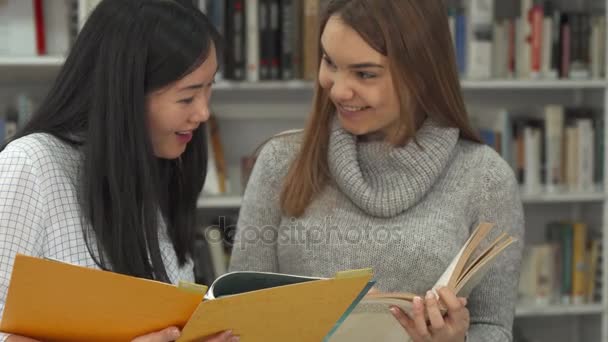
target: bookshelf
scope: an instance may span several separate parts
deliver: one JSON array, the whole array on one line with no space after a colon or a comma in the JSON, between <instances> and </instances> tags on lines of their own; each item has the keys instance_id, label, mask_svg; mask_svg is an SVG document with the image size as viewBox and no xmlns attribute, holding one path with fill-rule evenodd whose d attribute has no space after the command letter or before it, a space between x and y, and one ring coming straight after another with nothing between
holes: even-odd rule
<instances>
[{"instance_id":1,"label":"bookshelf","mask_svg":"<svg viewBox=\"0 0 608 342\"><path fill-rule=\"evenodd\" d=\"M217 116L232 190L229 194L218 196L201 196L197 204L202 218L216 217L227 212L237 212L242 200L239 182L239 165L241 157L249 154L268 137L284 130L303 127L311 102L313 82L304 80L267 80L256 82L246 82L223 79L214 84L213 109ZM464 78L461 83L467 104L475 106L508 108L517 111L554 103L566 106L578 106L589 105L600 109L599 116L608 120L608 80L605 76L601 78L579 79L540 79L500 78L480 79ZM533 303L522 303L516 307L516 325L531 340L572 341L608 341L608 286L602 286L600 303L573 305L540 305ZM588 221L590 227L601 232L603 245L608 247L608 182L604 182L587 191L566 191L551 193L542 190L535 193L522 193L526 217L526 241L532 243L543 242L545 223L555 219ZM26 91L36 100L41 97L64 60L64 56L27 56L9 57L0 55L0 111L18 93ZM600 3L604 14L608 5L608 0L555 0L561 6L572 7L579 3ZM608 284L608 263L604 262L602 266L602 284ZM82 5L76 16L79 24L87 17ZM604 151L603 166L604 174L608 174L608 154ZM94 1L77 0L80 5ZM608 130L608 121L604 120L604 131ZM602 62L608 66L608 59Z\"/></svg>"}]
</instances>

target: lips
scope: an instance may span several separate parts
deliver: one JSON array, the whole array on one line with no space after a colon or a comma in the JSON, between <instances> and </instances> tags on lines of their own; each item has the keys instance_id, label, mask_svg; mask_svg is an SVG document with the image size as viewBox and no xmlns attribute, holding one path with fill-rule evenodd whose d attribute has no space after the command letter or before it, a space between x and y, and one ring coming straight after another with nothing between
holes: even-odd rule
<instances>
[{"instance_id":1,"label":"lips","mask_svg":"<svg viewBox=\"0 0 608 342\"><path fill-rule=\"evenodd\" d=\"M192 131L180 131L175 133L177 137L178 141L179 141L182 143L187 143L190 141L191 141L193 135Z\"/></svg>"},{"instance_id":2,"label":"lips","mask_svg":"<svg viewBox=\"0 0 608 342\"><path fill-rule=\"evenodd\" d=\"M367 106L354 106L350 105L338 104L337 107L339 113L343 116L348 117L352 117L357 115L370 108L372 107Z\"/></svg>"}]
</instances>

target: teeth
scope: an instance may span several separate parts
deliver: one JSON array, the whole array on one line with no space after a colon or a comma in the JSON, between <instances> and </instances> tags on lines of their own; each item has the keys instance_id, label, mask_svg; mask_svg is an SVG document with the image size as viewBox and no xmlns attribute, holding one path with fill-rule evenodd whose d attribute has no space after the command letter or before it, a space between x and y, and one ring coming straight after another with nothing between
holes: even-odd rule
<instances>
[{"instance_id":1,"label":"teeth","mask_svg":"<svg viewBox=\"0 0 608 342\"><path fill-rule=\"evenodd\" d=\"M177 132L177 134L182 135L186 135L190 133L189 131L183 131L181 132Z\"/></svg>"},{"instance_id":2,"label":"teeth","mask_svg":"<svg viewBox=\"0 0 608 342\"><path fill-rule=\"evenodd\" d=\"M347 106L341 105L342 108L348 111L354 112L355 111L359 111L364 109L367 107L357 107Z\"/></svg>"}]
</instances>

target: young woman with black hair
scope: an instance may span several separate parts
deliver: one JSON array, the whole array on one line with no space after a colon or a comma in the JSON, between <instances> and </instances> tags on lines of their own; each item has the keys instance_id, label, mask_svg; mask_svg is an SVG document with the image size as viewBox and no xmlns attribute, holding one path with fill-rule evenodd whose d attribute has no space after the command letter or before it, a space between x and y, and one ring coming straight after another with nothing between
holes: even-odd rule
<instances>
[{"instance_id":1,"label":"young woman with black hair","mask_svg":"<svg viewBox=\"0 0 608 342\"><path fill-rule=\"evenodd\" d=\"M205 180L207 155L204 125L209 116L209 103L214 76L218 67L219 35L206 17L189 3L170 0L103 0L86 22L48 94L29 122L10 141L0 148L0 309L3 309L14 258L17 253L53 258L72 263L139 277L174 283L180 280L193 280L193 248L196 200ZM177 326L136 338L137 342L172 341L180 336ZM236 341L229 331L209 338L204 341ZM33 341L25 337L0 334L0 341Z\"/></svg>"}]
</instances>

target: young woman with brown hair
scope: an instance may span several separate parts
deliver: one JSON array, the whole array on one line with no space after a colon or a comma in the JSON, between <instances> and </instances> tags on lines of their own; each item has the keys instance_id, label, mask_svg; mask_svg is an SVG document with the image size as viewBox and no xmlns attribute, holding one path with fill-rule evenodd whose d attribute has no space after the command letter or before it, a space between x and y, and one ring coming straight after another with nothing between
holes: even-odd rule
<instances>
[{"instance_id":1,"label":"young woman with brown hair","mask_svg":"<svg viewBox=\"0 0 608 342\"><path fill-rule=\"evenodd\" d=\"M249 182L240 215L231 264L232 270L258 270L317 276L331 276L338 270L373 267L379 291L425 293L433 286L479 222L494 222L499 229L519 239L515 247L506 250L490 273L466 300L457 298L450 289L439 289L439 298L448 308L447 315L441 315L433 292L415 300L411 318L398 310L393 314L414 341L473 341L510 341L523 239L523 211L512 169L492 149L482 144L469 122L461 92L445 7L441 0L330 0L322 16L320 44L321 59L312 112L303 133L283 135L272 139L261 152Z\"/></svg>"}]
</instances>

